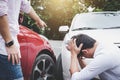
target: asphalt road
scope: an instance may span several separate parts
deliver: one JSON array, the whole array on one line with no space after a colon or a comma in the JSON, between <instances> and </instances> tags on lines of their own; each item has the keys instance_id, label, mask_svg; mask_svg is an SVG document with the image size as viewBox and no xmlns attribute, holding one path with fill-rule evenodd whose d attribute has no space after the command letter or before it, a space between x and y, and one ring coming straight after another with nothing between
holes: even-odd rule
<instances>
[{"instance_id":1,"label":"asphalt road","mask_svg":"<svg viewBox=\"0 0 120 80\"><path fill-rule=\"evenodd\" d=\"M56 58L58 58L58 54L59 55L61 51L62 41L58 40L49 40L50 43L54 52L56 56Z\"/></svg>"}]
</instances>

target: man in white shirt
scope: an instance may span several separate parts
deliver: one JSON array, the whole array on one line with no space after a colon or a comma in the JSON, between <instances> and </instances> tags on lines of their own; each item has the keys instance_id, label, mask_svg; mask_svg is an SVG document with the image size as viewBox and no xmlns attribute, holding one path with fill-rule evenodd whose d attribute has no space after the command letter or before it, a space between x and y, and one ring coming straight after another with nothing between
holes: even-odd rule
<instances>
[{"instance_id":1,"label":"man in white shirt","mask_svg":"<svg viewBox=\"0 0 120 80\"><path fill-rule=\"evenodd\" d=\"M21 69L20 62L19 63L21 55L20 54L19 44L17 38L17 34L19 33L19 29L18 18L20 11L22 11L28 14L32 19L36 21L36 23L39 27L43 27L47 25L39 18L39 17L30 5L28 1L26 0L0 0L0 80L23 80L23 77Z\"/></svg>"},{"instance_id":2,"label":"man in white shirt","mask_svg":"<svg viewBox=\"0 0 120 80\"><path fill-rule=\"evenodd\" d=\"M84 34L81 34L74 36L69 43L67 47L67 48L71 53L71 63L70 68L71 76L72 74L71 80L88 80L92 79L98 75L99 75L100 79L103 80L120 80L120 50L118 47L113 44L101 43L90 37ZM82 57L89 58L93 58L93 60L87 65L85 65L84 60L83 61ZM83 68L80 72L78 65L80 64L81 68Z\"/></svg>"}]
</instances>

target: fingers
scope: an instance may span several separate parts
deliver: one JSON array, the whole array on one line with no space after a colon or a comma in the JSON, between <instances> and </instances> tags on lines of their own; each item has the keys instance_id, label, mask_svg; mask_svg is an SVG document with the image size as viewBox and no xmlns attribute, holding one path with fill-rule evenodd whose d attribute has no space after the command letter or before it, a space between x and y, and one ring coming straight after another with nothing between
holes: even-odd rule
<instances>
[{"instance_id":1,"label":"fingers","mask_svg":"<svg viewBox=\"0 0 120 80\"><path fill-rule=\"evenodd\" d=\"M78 48L76 44L76 39L72 39L68 42L68 46L65 47L70 51L75 52L73 53L79 54L83 46L83 43L80 44Z\"/></svg>"},{"instance_id":2,"label":"fingers","mask_svg":"<svg viewBox=\"0 0 120 80\"><path fill-rule=\"evenodd\" d=\"M72 44L75 46L76 46L76 39L71 39L70 42Z\"/></svg>"},{"instance_id":3,"label":"fingers","mask_svg":"<svg viewBox=\"0 0 120 80\"><path fill-rule=\"evenodd\" d=\"M12 55L8 54L8 61L10 61L11 56Z\"/></svg>"},{"instance_id":4,"label":"fingers","mask_svg":"<svg viewBox=\"0 0 120 80\"><path fill-rule=\"evenodd\" d=\"M80 51L83 46L83 43L81 43L78 48L79 48ZM77 47L76 43L76 39L75 38L73 44Z\"/></svg>"},{"instance_id":5,"label":"fingers","mask_svg":"<svg viewBox=\"0 0 120 80\"><path fill-rule=\"evenodd\" d=\"M44 23L44 26L47 27L47 25L48 24Z\"/></svg>"},{"instance_id":6,"label":"fingers","mask_svg":"<svg viewBox=\"0 0 120 80\"><path fill-rule=\"evenodd\" d=\"M70 46L66 46L67 50L71 51L70 50Z\"/></svg>"},{"instance_id":7,"label":"fingers","mask_svg":"<svg viewBox=\"0 0 120 80\"><path fill-rule=\"evenodd\" d=\"M66 45L67 50L69 50L69 52L72 48L72 43L73 45L72 40L69 40L67 43L67 47Z\"/></svg>"},{"instance_id":8,"label":"fingers","mask_svg":"<svg viewBox=\"0 0 120 80\"><path fill-rule=\"evenodd\" d=\"M15 62L14 55L11 55L12 63L14 66Z\"/></svg>"},{"instance_id":9,"label":"fingers","mask_svg":"<svg viewBox=\"0 0 120 80\"><path fill-rule=\"evenodd\" d=\"M38 22L36 22L36 24L37 26L42 28L43 27L47 27L46 23L41 20Z\"/></svg>"},{"instance_id":10,"label":"fingers","mask_svg":"<svg viewBox=\"0 0 120 80\"><path fill-rule=\"evenodd\" d=\"M18 64L19 62L19 58L18 54L15 54L14 57L15 64Z\"/></svg>"},{"instance_id":11,"label":"fingers","mask_svg":"<svg viewBox=\"0 0 120 80\"><path fill-rule=\"evenodd\" d=\"M19 63L19 59L18 54L13 54L12 57L12 62L13 66L14 64L18 64Z\"/></svg>"},{"instance_id":12,"label":"fingers","mask_svg":"<svg viewBox=\"0 0 120 80\"><path fill-rule=\"evenodd\" d=\"M18 53L11 53L13 54L9 54L8 57L8 61L12 62L13 66L15 64L18 64L20 60L19 57Z\"/></svg>"},{"instance_id":13,"label":"fingers","mask_svg":"<svg viewBox=\"0 0 120 80\"><path fill-rule=\"evenodd\" d=\"M80 51L83 46L83 44L82 42L79 46Z\"/></svg>"}]
</instances>

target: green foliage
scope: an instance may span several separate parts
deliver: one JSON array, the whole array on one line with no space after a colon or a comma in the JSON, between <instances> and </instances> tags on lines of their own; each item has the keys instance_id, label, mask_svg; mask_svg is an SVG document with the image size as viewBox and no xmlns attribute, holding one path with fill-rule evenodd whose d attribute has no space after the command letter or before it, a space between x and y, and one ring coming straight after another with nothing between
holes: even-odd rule
<instances>
[{"instance_id":1,"label":"green foliage","mask_svg":"<svg viewBox=\"0 0 120 80\"><path fill-rule=\"evenodd\" d=\"M86 4L84 5L88 7L91 6L97 8L94 10L96 10L100 11L98 10L106 11L116 11L120 10L120 0L80 0L81 3Z\"/></svg>"},{"instance_id":2,"label":"green foliage","mask_svg":"<svg viewBox=\"0 0 120 80\"><path fill-rule=\"evenodd\" d=\"M26 26L32 30L40 34L44 34L44 31L40 28L37 27L35 23L30 17L25 14L24 15L24 20L22 24L22 25Z\"/></svg>"}]
</instances>

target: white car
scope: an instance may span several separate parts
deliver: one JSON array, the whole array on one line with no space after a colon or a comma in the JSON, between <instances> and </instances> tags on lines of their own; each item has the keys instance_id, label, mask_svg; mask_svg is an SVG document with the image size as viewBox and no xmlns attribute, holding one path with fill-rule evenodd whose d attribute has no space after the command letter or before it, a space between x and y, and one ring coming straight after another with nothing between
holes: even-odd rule
<instances>
[{"instance_id":1,"label":"white car","mask_svg":"<svg viewBox=\"0 0 120 80\"><path fill-rule=\"evenodd\" d=\"M58 63L56 64L58 64L57 71L59 71L58 75L56 76L61 79L58 80L70 80L70 75L71 77L69 70L70 66L71 56L70 52L66 49L67 42L71 39L72 36L83 33L84 34L86 34L94 38L94 39L107 42L111 42L115 44L120 48L120 12L115 12L109 11L111 12L92 12L86 13L76 14L72 21L70 28L67 26L61 26L59 29L60 32L65 32L65 31L67 32L64 38L62 46L61 54L58 59ZM87 62L89 63L89 58ZM61 77L63 78L60 78Z\"/></svg>"}]
</instances>

